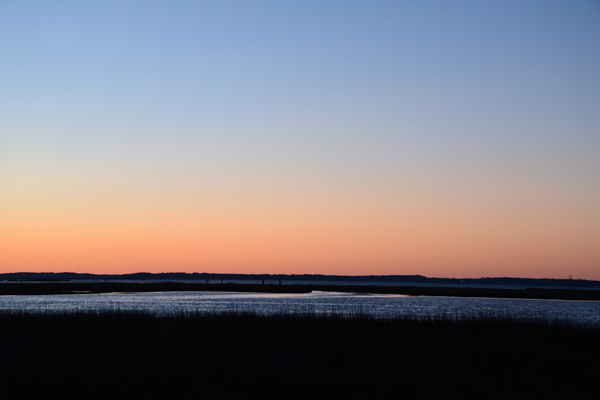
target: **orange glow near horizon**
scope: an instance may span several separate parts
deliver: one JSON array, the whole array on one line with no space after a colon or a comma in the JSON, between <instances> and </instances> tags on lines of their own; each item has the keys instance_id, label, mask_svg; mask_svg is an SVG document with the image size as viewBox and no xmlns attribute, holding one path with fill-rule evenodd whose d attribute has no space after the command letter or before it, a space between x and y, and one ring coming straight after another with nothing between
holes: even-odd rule
<instances>
[{"instance_id":1,"label":"orange glow near horizon","mask_svg":"<svg viewBox=\"0 0 600 400\"><path fill-rule=\"evenodd\" d=\"M46 209L36 208L37 203L14 198L12 215L3 215L3 226L0 232L0 271L119 273L159 272L263 273L359 275L401 275L418 274L433 277L467 277L502 276L544 278L563 278L600 279L598 239L599 228L584 214L573 210L568 214L548 216L548 212L542 209L495 208L493 212L474 203L464 205L450 198L442 206L425 198L407 198L403 200L347 193L343 196L328 196L296 198L282 195L266 197L247 195L242 199L220 197L206 198L198 202L178 196L154 196L127 202L104 198L70 201L59 197L46 200Z\"/></svg>"}]
</instances>

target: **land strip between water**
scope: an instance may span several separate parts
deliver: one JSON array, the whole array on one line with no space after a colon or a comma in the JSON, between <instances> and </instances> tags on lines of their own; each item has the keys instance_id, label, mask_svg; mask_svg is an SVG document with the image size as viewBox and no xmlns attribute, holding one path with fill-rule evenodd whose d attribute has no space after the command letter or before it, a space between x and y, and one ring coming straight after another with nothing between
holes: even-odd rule
<instances>
[{"instance_id":1,"label":"land strip between water","mask_svg":"<svg viewBox=\"0 0 600 400\"><path fill-rule=\"evenodd\" d=\"M600 301L600 290L556 289L530 288L517 289L495 288L449 287L413 286L341 285L301 284L287 284L213 283L155 282L141 282L137 283L125 282L1 282L0 287L0 295L42 295L65 294L84 294L126 292L132 293L143 292L209 291L271 293L309 293L313 291L341 292L348 293L422 296L505 298L571 300Z\"/></svg>"}]
</instances>

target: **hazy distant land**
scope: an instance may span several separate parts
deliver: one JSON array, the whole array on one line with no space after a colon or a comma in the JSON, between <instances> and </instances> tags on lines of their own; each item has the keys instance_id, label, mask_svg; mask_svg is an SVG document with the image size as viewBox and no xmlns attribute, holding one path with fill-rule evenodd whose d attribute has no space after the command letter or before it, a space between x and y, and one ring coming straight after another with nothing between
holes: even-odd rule
<instances>
[{"instance_id":1,"label":"hazy distant land","mask_svg":"<svg viewBox=\"0 0 600 400\"><path fill-rule=\"evenodd\" d=\"M179 272L171 273L148 273L144 272L129 274L100 274L65 272L16 272L18 273L0 273L0 280L9 280L13 279L22 280L112 280L144 281L149 280L171 281L192 280L198 280L251 281L258 281L263 280L271 282L280 280L284 283L305 282L342 282L351 284L356 282L375 283L398 283L463 285L491 285L541 287L559 287L600 288L600 281L580 279L518 278L510 277L455 278L426 277L421 275L360 275L356 276L346 275L296 274L240 274L188 273Z\"/></svg>"}]
</instances>

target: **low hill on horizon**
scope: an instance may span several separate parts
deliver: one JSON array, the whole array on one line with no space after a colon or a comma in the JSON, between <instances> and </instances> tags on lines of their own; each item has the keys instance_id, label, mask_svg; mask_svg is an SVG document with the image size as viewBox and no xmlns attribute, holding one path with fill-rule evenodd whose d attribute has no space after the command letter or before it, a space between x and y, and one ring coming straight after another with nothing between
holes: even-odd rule
<instances>
[{"instance_id":1,"label":"low hill on horizon","mask_svg":"<svg viewBox=\"0 0 600 400\"><path fill-rule=\"evenodd\" d=\"M178 281L195 280L257 281L255 280L294 282L344 282L349 284L356 283L383 283L426 284L449 284L453 285L468 284L502 285L521 286L538 286L580 288L600 287L600 281L580 279L526 278L504 277L462 278L447 278L427 277L420 275L334 275L308 274L231 274L170 272L160 273L152 273L144 272L128 274L100 274L65 272L17 272L0 274L0 280L55 281L78 280L135 280L139 281L154 280L174 280Z\"/></svg>"}]
</instances>

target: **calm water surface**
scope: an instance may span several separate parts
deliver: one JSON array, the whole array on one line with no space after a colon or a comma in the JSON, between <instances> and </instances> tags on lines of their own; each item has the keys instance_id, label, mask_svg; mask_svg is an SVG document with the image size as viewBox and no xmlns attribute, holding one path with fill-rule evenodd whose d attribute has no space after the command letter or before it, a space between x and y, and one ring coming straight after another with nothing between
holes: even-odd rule
<instances>
[{"instance_id":1,"label":"calm water surface","mask_svg":"<svg viewBox=\"0 0 600 400\"><path fill-rule=\"evenodd\" d=\"M327 292L314 292L307 294L238 293L222 292L181 292L125 293L13 296L0 296L0 309L38 312L55 311L141 310L160 315L182 312L212 312L247 311L267 315L281 312L302 313L340 313L346 315L357 313L366 313L379 317L392 317L400 315L409 315L419 317L434 315L445 315L458 318L483 314L500 314L518 316L543 316L553 319L566 319L588 325L600 326L600 302L547 300L470 298L422 296L375 295Z\"/></svg>"}]
</instances>

